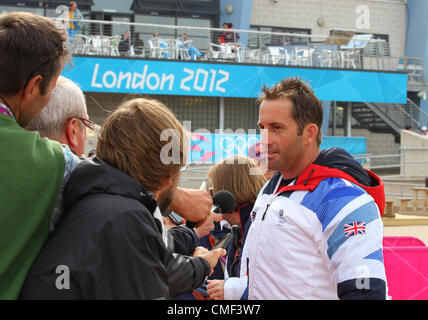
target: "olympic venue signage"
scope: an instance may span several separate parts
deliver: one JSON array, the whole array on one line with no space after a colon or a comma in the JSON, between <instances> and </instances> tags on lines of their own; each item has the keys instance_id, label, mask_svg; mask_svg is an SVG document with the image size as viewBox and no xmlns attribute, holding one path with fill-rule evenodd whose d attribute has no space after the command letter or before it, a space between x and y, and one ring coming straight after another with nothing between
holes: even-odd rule
<instances>
[{"instance_id":1,"label":"olympic venue signage","mask_svg":"<svg viewBox=\"0 0 428 320\"><path fill-rule=\"evenodd\" d=\"M197 163L212 164L231 157L235 155L248 155L248 150L250 146L260 140L260 135L255 133L256 130L250 130L246 133L239 133L238 131L226 133L198 133L194 132L191 134L190 149L189 163ZM320 149L328 149L334 147L340 147L344 149L352 155L361 155L366 154L366 137L323 137ZM359 162L367 161L364 159Z\"/></svg>"},{"instance_id":2,"label":"olympic venue signage","mask_svg":"<svg viewBox=\"0 0 428 320\"><path fill-rule=\"evenodd\" d=\"M384 103L406 103L407 93L407 74L399 72L357 71L353 70L286 67L263 65L198 62L162 60L122 59L116 58L86 57L73 57L73 63L63 71L63 75L77 83L84 92L102 92L163 95L180 95L247 98L257 98L260 94L262 85L272 86L284 78L297 76L309 83L320 100Z\"/></svg>"}]
</instances>

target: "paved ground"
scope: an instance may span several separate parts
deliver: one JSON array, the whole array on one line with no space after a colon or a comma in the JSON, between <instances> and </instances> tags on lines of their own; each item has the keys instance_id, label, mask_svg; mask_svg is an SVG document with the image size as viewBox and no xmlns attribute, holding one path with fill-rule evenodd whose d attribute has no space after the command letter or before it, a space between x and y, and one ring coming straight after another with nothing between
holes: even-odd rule
<instances>
[{"instance_id":1,"label":"paved ground","mask_svg":"<svg viewBox=\"0 0 428 320\"><path fill-rule=\"evenodd\" d=\"M385 226L384 229L384 236L413 236L420 239L421 240L427 245L428 245L428 225L414 225L410 226Z\"/></svg>"},{"instance_id":2,"label":"paved ground","mask_svg":"<svg viewBox=\"0 0 428 320\"><path fill-rule=\"evenodd\" d=\"M384 236L413 236L418 238L428 245L428 216L414 215L406 215L396 214L394 218L383 218L384 228Z\"/></svg>"}]
</instances>

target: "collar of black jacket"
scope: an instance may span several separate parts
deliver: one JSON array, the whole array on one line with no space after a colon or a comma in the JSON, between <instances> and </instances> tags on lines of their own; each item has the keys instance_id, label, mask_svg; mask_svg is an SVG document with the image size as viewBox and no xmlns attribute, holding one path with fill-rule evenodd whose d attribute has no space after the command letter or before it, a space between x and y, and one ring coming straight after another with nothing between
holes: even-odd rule
<instances>
[{"instance_id":1,"label":"collar of black jacket","mask_svg":"<svg viewBox=\"0 0 428 320\"><path fill-rule=\"evenodd\" d=\"M93 159L86 159L81 162L72 173L64 190L64 209L67 210L73 206L80 198L92 194L109 194L120 195L125 197L137 199L153 214L157 206L157 203L152 192L144 189L140 183L125 173L102 160L96 157Z\"/></svg>"}]
</instances>

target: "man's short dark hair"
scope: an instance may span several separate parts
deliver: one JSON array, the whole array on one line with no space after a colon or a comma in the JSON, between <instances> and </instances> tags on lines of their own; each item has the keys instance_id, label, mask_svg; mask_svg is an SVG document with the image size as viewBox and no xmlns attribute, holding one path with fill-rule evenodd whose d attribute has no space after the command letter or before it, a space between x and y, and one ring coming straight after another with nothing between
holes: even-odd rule
<instances>
[{"instance_id":1,"label":"man's short dark hair","mask_svg":"<svg viewBox=\"0 0 428 320\"><path fill-rule=\"evenodd\" d=\"M265 100L288 99L293 103L293 108L292 117L297 123L299 131L298 134L301 135L304 129L308 124L313 123L318 126L317 142L319 147L322 137L321 129L323 117L323 110L321 102L315 95L312 89L302 80L296 77L292 77L283 80L271 88L266 87L266 85L262 86L263 95L258 98L258 104Z\"/></svg>"},{"instance_id":2,"label":"man's short dark hair","mask_svg":"<svg viewBox=\"0 0 428 320\"><path fill-rule=\"evenodd\" d=\"M41 84L41 93L44 94L51 80L61 69L70 57L69 51L67 47L67 32L63 29L58 28L56 24L48 18L25 12L15 12L7 15L0 19L0 95L9 97L18 94L26 85L31 78L38 75L43 77Z\"/></svg>"}]
</instances>

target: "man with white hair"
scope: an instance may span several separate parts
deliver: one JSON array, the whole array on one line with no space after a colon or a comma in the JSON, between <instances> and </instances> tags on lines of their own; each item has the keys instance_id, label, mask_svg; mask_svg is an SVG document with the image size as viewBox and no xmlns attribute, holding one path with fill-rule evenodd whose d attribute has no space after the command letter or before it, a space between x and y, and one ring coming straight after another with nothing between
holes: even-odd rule
<instances>
[{"instance_id":1,"label":"man with white hair","mask_svg":"<svg viewBox=\"0 0 428 320\"><path fill-rule=\"evenodd\" d=\"M55 87L52 92L51 98L48 104L37 117L34 118L26 127L27 130L39 132L41 137L46 137L59 142L63 144L68 145L73 152L80 157L84 154L86 135L87 132L93 132L95 128L95 123L89 120L85 99L82 91L74 82L67 78L60 76Z\"/></svg>"}]
</instances>

